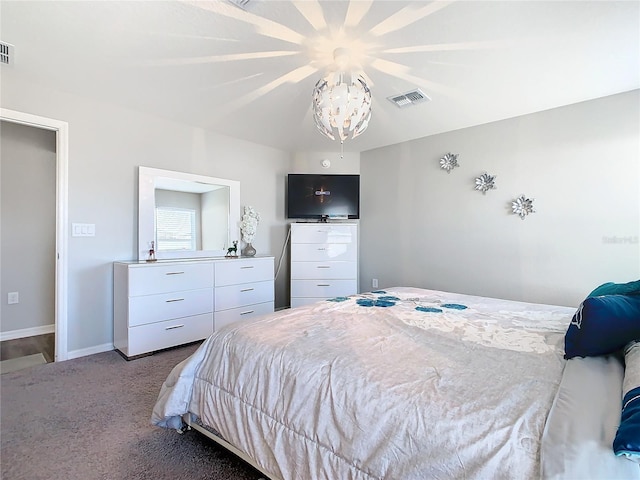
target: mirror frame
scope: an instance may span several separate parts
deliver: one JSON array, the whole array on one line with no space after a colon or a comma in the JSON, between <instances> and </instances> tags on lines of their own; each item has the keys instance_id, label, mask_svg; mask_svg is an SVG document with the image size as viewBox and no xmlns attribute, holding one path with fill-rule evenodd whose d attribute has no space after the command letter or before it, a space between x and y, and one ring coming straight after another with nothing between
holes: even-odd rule
<instances>
[{"instance_id":1,"label":"mirror frame","mask_svg":"<svg viewBox=\"0 0 640 480\"><path fill-rule=\"evenodd\" d=\"M240 182L238 181L200 175L140 166L138 170L138 261L147 261L149 252L149 243L156 238L155 211L155 193L158 178L166 178L203 184L218 185L229 187L229 222L227 240L227 246L231 245L232 241L240 240L239 226L240 222ZM216 257L224 257L228 250L167 251L156 251L155 255L157 260L168 259L178 259Z\"/></svg>"}]
</instances>

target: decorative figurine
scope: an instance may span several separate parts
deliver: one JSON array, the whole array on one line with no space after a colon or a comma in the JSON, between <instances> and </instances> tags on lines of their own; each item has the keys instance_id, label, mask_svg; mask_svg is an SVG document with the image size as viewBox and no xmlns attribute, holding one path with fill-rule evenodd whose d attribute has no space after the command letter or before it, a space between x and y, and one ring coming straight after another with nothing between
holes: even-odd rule
<instances>
[{"instance_id":1,"label":"decorative figurine","mask_svg":"<svg viewBox=\"0 0 640 480\"><path fill-rule=\"evenodd\" d=\"M152 241L150 243L150 248L148 254L148 258L145 260L148 262L154 262L157 260L155 254L155 243L156 242Z\"/></svg>"},{"instance_id":2,"label":"decorative figurine","mask_svg":"<svg viewBox=\"0 0 640 480\"><path fill-rule=\"evenodd\" d=\"M450 173L453 168L459 167L457 160L459 154L446 153L440 160L440 167Z\"/></svg>"},{"instance_id":3,"label":"decorative figurine","mask_svg":"<svg viewBox=\"0 0 640 480\"><path fill-rule=\"evenodd\" d=\"M233 241L233 247L229 247L227 250L227 255L226 253L225 257L237 257L237 247L238 241Z\"/></svg>"},{"instance_id":4,"label":"decorative figurine","mask_svg":"<svg viewBox=\"0 0 640 480\"><path fill-rule=\"evenodd\" d=\"M496 176L489 175L488 173L484 173L475 179L475 189L482 192L484 195L489 190L496 188L495 181Z\"/></svg>"},{"instance_id":5,"label":"decorative figurine","mask_svg":"<svg viewBox=\"0 0 640 480\"><path fill-rule=\"evenodd\" d=\"M512 202L512 213L519 215L522 220L528 215L535 212L533 205L534 199L527 198L523 195L521 195Z\"/></svg>"}]
</instances>

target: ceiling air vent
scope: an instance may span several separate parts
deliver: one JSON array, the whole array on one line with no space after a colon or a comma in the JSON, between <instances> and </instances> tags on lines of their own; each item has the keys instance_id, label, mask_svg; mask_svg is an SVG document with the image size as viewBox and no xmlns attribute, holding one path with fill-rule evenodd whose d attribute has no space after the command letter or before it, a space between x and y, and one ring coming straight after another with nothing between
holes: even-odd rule
<instances>
[{"instance_id":1,"label":"ceiling air vent","mask_svg":"<svg viewBox=\"0 0 640 480\"><path fill-rule=\"evenodd\" d=\"M402 108L420 103L427 102L431 100L426 94L419 89L416 89L409 92L399 95L387 97L389 101L390 101L396 105L400 108Z\"/></svg>"},{"instance_id":2,"label":"ceiling air vent","mask_svg":"<svg viewBox=\"0 0 640 480\"><path fill-rule=\"evenodd\" d=\"M14 46L5 42L0 41L0 65L5 65L12 66L14 62Z\"/></svg>"}]
</instances>

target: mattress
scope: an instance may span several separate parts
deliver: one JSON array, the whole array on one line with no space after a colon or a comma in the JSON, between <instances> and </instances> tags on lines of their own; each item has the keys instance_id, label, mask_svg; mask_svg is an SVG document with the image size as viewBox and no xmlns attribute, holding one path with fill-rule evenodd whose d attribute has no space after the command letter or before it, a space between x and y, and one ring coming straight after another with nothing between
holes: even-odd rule
<instances>
[{"instance_id":1,"label":"mattress","mask_svg":"<svg viewBox=\"0 0 640 480\"><path fill-rule=\"evenodd\" d=\"M567 362L563 357L563 338L575 308L518 302L405 287L398 287L281 311L221 329L205 341L193 355L175 367L163 385L152 415L152 423L167 428L181 428L183 415L189 413L248 456L272 478L304 479L547 478L571 478L581 455L564 455L567 442L584 442L581 429L567 431L549 427L546 421L553 409L553 425L580 422L581 409L562 409L557 402ZM590 462L612 466L628 478L638 478L638 465L613 455L606 435L599 435L599 447ZM589 371L590 378L620 376L623 371L616 359L599 359L615 366L611 369L578 368L572 381L580 385L580 376ZM613 419L620 392L612 391L605 407ZM582 394L568 387L572 394Z\"/></svg>"}]
</instances>

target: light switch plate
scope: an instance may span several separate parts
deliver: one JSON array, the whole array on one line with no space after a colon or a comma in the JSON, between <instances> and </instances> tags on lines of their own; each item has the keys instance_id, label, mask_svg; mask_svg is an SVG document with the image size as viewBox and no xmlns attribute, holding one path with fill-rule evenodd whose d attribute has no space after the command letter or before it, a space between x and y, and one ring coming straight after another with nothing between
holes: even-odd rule
<instances>
[{"instance_id":1,"label":"light switch plate","mask_svg":"<svg viewBox=\"0 0 640 480\"><path fill-rule=\"evenodd\" d=\"M73 223L72 226L72 237L91 237L95 236L95 224Z\"/></svg>"}]
</instances>

